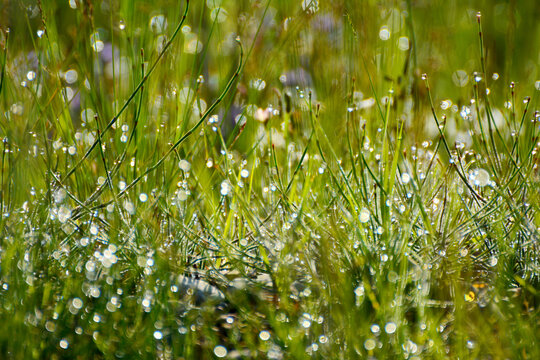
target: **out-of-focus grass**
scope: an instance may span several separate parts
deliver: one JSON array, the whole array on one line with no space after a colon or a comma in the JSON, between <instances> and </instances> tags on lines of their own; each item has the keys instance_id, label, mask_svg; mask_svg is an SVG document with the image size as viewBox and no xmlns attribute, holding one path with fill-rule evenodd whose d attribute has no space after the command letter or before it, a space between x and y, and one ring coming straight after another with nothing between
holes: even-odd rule
<instances>
[{"instance_id":1,"label":"out-of-focus grass","mask_svg":"<svg viewBox=\"0 0 540 360\"><path fill-rule=\"evenodd\" d=\"M2 144L0 210L0 353L2 358L325 358L538 358L539 226L538 119L540 10L535 1L191 1L175 3L164 1L10 1L0 5L1 131Z\"/></svg>"}]
</instances>

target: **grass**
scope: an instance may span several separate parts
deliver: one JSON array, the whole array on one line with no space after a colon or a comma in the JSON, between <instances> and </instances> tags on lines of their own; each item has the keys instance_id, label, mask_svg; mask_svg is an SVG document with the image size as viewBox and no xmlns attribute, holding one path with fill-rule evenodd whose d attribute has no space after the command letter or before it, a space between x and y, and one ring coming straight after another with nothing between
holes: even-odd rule
<instances>
[{"instance_id":1,"label":"grass","mask_svg":"<svg viewBox=\"0 0 540 360\"><path fill-rule=\"evenodd\" d=\"M400 2L308 1L164 1L74 2L13 1L1 6L0 59L0 137L2 141L0 211L0 358L74 358L78 359L139 358L190 359L222 358L352 358L467 359L540 358L539 333L539 124L538 9L534 1L506 2L479 1L473 9L467 1Z\"/></svg>"}]
</instances>

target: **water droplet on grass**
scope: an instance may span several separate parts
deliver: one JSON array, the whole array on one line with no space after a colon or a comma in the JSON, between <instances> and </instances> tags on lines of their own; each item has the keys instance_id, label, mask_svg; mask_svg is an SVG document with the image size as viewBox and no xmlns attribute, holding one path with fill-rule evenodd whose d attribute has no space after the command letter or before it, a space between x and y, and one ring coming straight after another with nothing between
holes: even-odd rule
<instances>
[{"instance_id":1,"label":"water droplet on grass","mask_svg":"<svg viewBox=\"0 0 540 360\"><path fill-rule=\"evenodd\" d=\"M76 309L78 310L82 308L83 304L83 301L79 298L74 298L72 301L72 306Z\"/></svg>"},{"instance_id":2,"label":"water droplet on grass","mask_svg":"<svg viewBox=\"0 0 540 360\"><path fill-rule=\"evenodd\" d=\"M257 78L259 79L254 79L250 81L250 87L258 91L262 91L266 87L266 83L263 79Z\"/></svg>"},{"instance_id":3,"label":"water droplet on grass","mask_svg":"<svg viewBox=\"0 0 540 360\"><path fill-rule=\"evenodd\" d=\"M124 209L131 215L134 215L135 213L135 207L133 203L129 200L125 199L127 200L124 200L123 205Z\"/></svg>"},{"instance_id":4,"label":"water droplet on grass","mask_svg":"<svg viewBox=\"0 0 540 360\"><path fill-rule=\"evenodd\" d=\"M188 192L187 191L183 189L179 189L177 195L177 197L179 201L183 201L187 200L188 196Z\"/></svg>"},{"instance_id":5,"label":"water droplet on grass","mask_svg":"<svg viewBox=\"0 0 540 360\"><path fill-rule=\"evenodd\" d=\"M379 36L381 40L386 41L391 37L391 34L389 29L388 26L384 25L385 26L382 26L379 32Z\"/></svg>"},{"instance_id":6,"label":"water droplet on grass","mask_svg":"<svg viewBox=\"0 0 540 360\"><path fill-rule=\"evenodd\" d=\"M300 323L302 327L307 329L308 328L311 326L311 322L310 320L306 318L302 318L300 321Z\"/></svg>"},{"instance_id":7,"label":"water droplet on grass","mask_svg":"<svg viewBox=\"0 0 540 360\"><path fill-rule=\"evenodd\" d=\"M453 73L452 78L453 81L456 86L461 87L465 87L469 81L469 77L466 71L462 70L458 70Z\"/></svg>"},{"instance_id":8,"label":"water droplet on grass","mask_svg":"<svg viewBox=\"0 0 540 360\"><path fill-rule=\"evenodd\" d=\"M90 41L92 49L96 52L102 52L104 48L104 44L103 41L100 40L100 36L98 32L94 32L90 37Z\"/></svg>"},{"instance_id":9,"label":"water droplet on grass","mask_svg":"<svg viewBox=\"0 0 540 360\"><path fill-rule=\"evenodd\" d=\"M375 349L376 345L376 341L373 339L369 339L364 342L364 348L369 351Z\"/></svg>"},{"instance_id":10,"label":"water droplet on grass","mask_svg":"<svg viewBox=\"0 0 540 360\"><path fill-rule=\"evenodd\" d=\"M403 36L398 39L398 49L402 50L400 51L405 51L409 50L410 45L409 44L409 38L404 36Z\"/></svg>"},{"instance_id":11,"label":"water droplet on grass","mask_svg":"<svg viewBox=\"0 0 540 360\"><path fill-rule=\"evenodd\" d=\"M395 332L397 328L396 324L393 322L388 322L385 326L385 331L387 334L391 334L395 333Z\"/></svg>"},{"instance_id":12,"label":"water droplet on grass","mask_svg":"<svg viewBox=\"0 0 540 360\"><path fill-rule=\"evenodd\" d=\"M362 223L366 223L369 221L370 217L370 211L365 208L363 208L360 212L359 217L359 221Z\"/></svg>"},{"instance_id":13,"label":"water droplet on grass","mask_svg":"<svg viewBox=\"0 0 540 360\"><path fill-rule=\"evenodd\" d=\"M65 81L69 84L72 84L76 82L78 78L78 74L76 70L72 69L69 70L65 72L64 77Z\"/></svg>"},{"instance_id":14,"label":"water droplet on grass","mask_svg":"<svg viewBox=\"0 0 540 360\"><path fill-rule=\"evenodd\" d=\"M409 183L411 179L410 175L407 173L403 173L401 177L402 183L405 184Z\"/></svg>"},{"instance_id":15,"label":"water droplet on grass","mask_svg":"<svg viewBox=\"0 0 540 360\"><path fill-rule=\"evenodd\" d=\"M314 13L318 11L319 9L319 0L302 0L302 9L308 13Z\"/></svg>"},{"instance_id":16,"label":"water droplet on grass","mask_svg":"<svg viewBox=\"0 0 540 360\"><path fill-rule=\"evenodd\" d=\"M227 180L225 180L221 183L221 187L220 194L223 196L227 196L231 192L232 188L230 184Z\"/></svg>"},{"instance_id":17,"label":"water droplet on grass","mask_svg":"<svg viewBox=\"0 0 540 360\"><path fill-rule=\"evenodd\" d=\"M446 110L450 108L452 105L452 101L448 99L443 101L442 101L440 106L442 110Z\"/></svg>"},{"instance_id":18,"label":"water droplet on grass","mask_svg":"<svg viewBox=\"0 0 540 360\"><path fill-rule=\"evenodd\" d=\"M65 339L61 339L63 340L60 340L59 344L62 349L67 349L69 346L69 342Z\"/></svg>"},{"instance_id":19,"label":"water droplet on grass","mask_svg":"<svg viewBox=\"0 0 540 360\"><path fill-rule=\"evenodd\" d=\"M184 51L189 54L193 54L201 52L203 48L203 44L196 38L194 38L190 41L185 43L184 47Z\"/></svg>"},{"instance_id":20,"label":"water droplet on grass","mask_svg":"<svg viewBox=\"0 0 540 360\"><path fill-rule=\"evenodd\" d=\"M71 216L72 213L70 209L64 206L61 206L58 211L58 219L62 224L66 223Z\"/></svg>"},{"instance_id":21,"label":"water droplet on grass","mask_svg":"<svg viewBox=\"0 0 540 360\"><path fill-rule=\"evenodd\" d=\"M98 235L99 229L97 225L93 224L90 227L90 234L94 236Z\"/></svg>"},{"instance_id":22,"label":"water droplet on grass","mask_svg":"<svg viewBox=\"0 0 540 360\"><path fill-rule=\"evenodd\" d=\"M159 34L163 33L166 29L168 24L166 19L164 15L161 14L159 15L154 16L150 19L149 26L151 30L154 34Z\"/></svg>"},{"instance_id":23,"label":"water droplet on grass","mask_svg":"<svg viewBox=\"0 0 540 360\"><path fill-rule=\"evenodd\" d=\"M181 170L185 172L189 172L191 168L191 165L187 160L181 159L178 165Z\"/></svg>"},{"instance_id":24,"label":"water droplet on grass","mask_svg":"<svg viewBox=\"0 0 540 360\"><path fill-rule=\"evenodd\" d=\"M214 354L219 358L223 358L227 355L228 351L227 350L224 346L220 345L219 345L214 348Z\"/></svg>"},{"instance_id":25,"label":"water droplet on grass","mask_svg":"<svg viewBox=\"0 0 540 360\"><path fill-rule=\"evenodd\" d=\"M227 17L228 14L226 10L220 7L216 7L218 8L215 8L211 11L210 16L211 20L217 22L217 23L221 23L225 21Z\"/></svg>"},{"instance_id":26,"label":"water droplet on grass","mask_svg":"<svg viewBox=\"0 0 540 360\"><path fill-rule=\"evenodd\" d=\"M259 335L260 339L264 341L266 341L270 339L270 333L268 331L264 330L259 333Z\"/></svg>"},{"instance_id":27,"label":"water droplet on grass","mask_svg":"<svg viewBox=\"0 0 540 360\"><path fill-rule=\"evenodd\" d=\"M470 181L472 181L474 185L482 187L489 185L490 181L490 176L489 174L486 170L482 169L475 169L469 173L469 177Z\"/></svg>"}]
</instances>

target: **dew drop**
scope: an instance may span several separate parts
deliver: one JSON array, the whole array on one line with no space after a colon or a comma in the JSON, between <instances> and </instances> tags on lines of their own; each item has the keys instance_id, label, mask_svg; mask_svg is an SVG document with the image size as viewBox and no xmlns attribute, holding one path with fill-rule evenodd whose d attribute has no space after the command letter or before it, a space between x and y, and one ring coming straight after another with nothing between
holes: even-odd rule
<instances>
[{"instance_id":1,"label":"dew drop","mask_svg":"<svg viewBox=\"0 0 540 360\"><path fill-rule=\"evenodd\" d=\"M74 298L72 301L72 305L76 310L81 309L83 305L83 301L79 298Z\"/></svg>"},{"instance_id":2,"label":"dew drop","mask_svg":"<svg viewBox=\"0 0 540 360\"><path fill-rule=\"evenodd\" d=\"M270 339L270 333L268 331L264 330L259 333L259 335L260 339L264 341L266 341Z\"/></svg>"},{"instance_id":3,"label":"dew drop","mask_svg":"<svg viewBox=\"0 0 540 360\"><path fill-rule=\"evenodd\" d=\"M134 215L136 211L134 204L129 200L125 199L127 200L124 200L123 205L124 208L130 215Z\"/></svg>"},{"instance_id":4,"label":"dew drop","mask_svg":"<svg viewBox=\"0 0 540 360\"><path fill-rule=\"evenodd\" d=\"M96 236L98 235L99 229L97 225L93 224L90 226L90 230L89 230L91 235Z\"/></svg>"},{"instance_id":5,"label":"dew drop","mask_svg":"<svg viewBox=\"0 0 540 360\"><path fill-rule=\"evenodd\" d=\"M264 90L266 86L266 82L262 79L258 78L250 81L250 87L258 91L260 91Z\"/></svg>"},{"instance_id":6,"label":"dew drop","mask_svg":"<svg viewBox=\"0 0 540 360\"><path fill-rule=\"evenodd\" d=\"M403 173L401 177L402 183L405 184L409 183L411 179L410 175L407 173Z\"/></svg>"},{"instance_id":7,"label":"dew drop","mask_svg":"<svg viewBox=\"0 0 540 360\"><path fill-rule=\"evenodd\" d=\"M360 211L359 217L359 221L362 223L366 223L369 221L370 217L370 213L368 209L364 208Z\"/></svg>"},{"instance_id":8,"label":"dew drop","mask_svg":"<svg viewBox=\"0 0 540 360\"><path fill-rule=\"evenodd\" d=\"M456 86L461 87L465 87L469 81L469 77L466 71L464 70L458 70L453 73L452 78L453 81Z\"/></svg>"},{"instance_id":9,"label":"dew drop","mask_svg":"<svg viewBox=\"0 0 540 360\"><path fill-rule=\"evenodd\" d=\"M188 196L187 190L181 189L179 191L178 189L177 197L179 201L183 201L187 200Z\"/></svg>"},{"instance_id":10,"label":"dew drop","mask_svg":"<svg viewBox=\"0 0 540 360\"><path fill-rule=\"evenodd\" d=\"M376 345L376 341L373 339L369 339L364 342L364 348L369 351L375 349Z\"/></svg>"},{"instance_id":11,"label":"dew drop","mask_svg":"<svg viewBox=\"0 0 540 360\"><path fill-rule=\"evenodd\" d=\"M221 188L220 193L222 196L228 196L232 189L230 183L226 180L224 180L221 184Z\"/></svg>"},{"instance_id":12,"label":"dew drop","mask_svg":"<svg viewBox=\"0 0 540 360\"><path fill-rule=\"evenodd\" d=\"M469 178L473 183L474 185L482 187L489 185L490 181L490 176L488 172L486 170L482 169L475 169L469 173Z\"/></svg>"},{"instance_id":13,"label":"dew drop","mask_svg":"<svg viewBox=\"0 0 540 360\"><path fill-rule=\"evenodd\" d=\"M69 342L65 339L61 339L63 340L60 340L59 344L62 349L67 349L69 346Z\"/></svg>"},{"instance_id":14,"label":"dew drop","mask_svg":"<svg viewBox=\"0 0 540 360\"><path fill-rule=\"evenodd\" d=\"M98 32L94 32L90 37L90 41L92 48L95 52L102 52L104 48L104 44L103 41L100 40L100 36Z\"/></svg>"},{"instance_id":15,"label":"dew drop","mask_svg":"<svg viewBox=\"0 0 540 360\"><path fill-rule=\"evenodd\" d=\"M402 51L406 51L409 50L410 45L409 44L409 38L404 36L403 36L398 39L398 49Z\"/></svg>"},{"instance_id":16,"label":"dew drop","mask_svg":"<svg viewBox=\"0 0 540 360\"><path fill-rule=\"evenodd\" d=\"M78 78L78 74L76 70L72 69L69 70L65 72L64 77L65 81L69 84L72 84L76 82Z\"/></svg>"},{"instance_id":17,"label":"dew drop","mask_svg":"<svg viewBox=\"0 0 540 360\"><path fill-rule=\"evenodd\" d=\"M163 33L166 29L168 24L166 19L164 15L160 14L160 15L153 16L150 20L149 26L151 30L154 34L159 34Z\"/></svg>"},{"instance_id":18,"label":"dew drop","mask_svg":"<svg viewBox=\"0 0 540 360\"><path fill-rule=\"evenodd\" d=\"M314 13L318 11L319 9L319 0L303 0L302 3L302 9L308 13Z\"/></svg>"},{"instance_id":19,"label":"dew drop","mask_svg":"<svg viewBox=\"0 0 540 360\"><path fill-rule=\"evenodd\" d=\"M307 329L308 328L311 326L311 321L308 319L307 318L303 318L300 323L302 327Z\"/></svg>"},{"instance_id":20,"label":"dew drop","mask_svg":"<svg viewBox=\"0 0 540 360\"><path fill-rule=\"evenodd\" d=\"M395 323L393 322L388 322L385 326L385 331L387 334L391 334L395 333L396 329L397 328Z\"/></svg>"},{"instance_id":21,"label":"dew drop","mask_svg":"<svg viewBox=\"0 0 540 360\"><path fill-rule=\"evenodd\" d=\"M178 165L181 170L185 172L189 172L191 168L191 164L186 160L182 159L183 160L180 160Z\"/></svg>"},{"instance_id":22,"label":"dew drop","mask_svg":"<svg viewBox=\"0 0 540 360\"><path fill-rule=\"evenodd\" d=\"M379 36L381 40L386 41L391 37L391 34L389 29L388 26L384 25L385 26L382 26L379 32Z\"/></svg>"},{"instance_id":23,"label":"dew drop","mask_svg":"<svg viewBox=\"0 0 540 360\"><path fill-rule=\"evenodd\" d=\"M72 214L70 209L62 205L58 211L58 219L62 224L67 222L71 215Z\"/></svg>"},{"instance_id":24,"label":"dew drop","mask_svg":"<svg viewBox=\"0 0 540 360\"><path fill-rule=\"evenodd\" d=\"M220 345L219 345L214 348L214 354L219 358L223 358L227 355L228 351L227 350L224 346Z\"/></svg>"}]
</instances>

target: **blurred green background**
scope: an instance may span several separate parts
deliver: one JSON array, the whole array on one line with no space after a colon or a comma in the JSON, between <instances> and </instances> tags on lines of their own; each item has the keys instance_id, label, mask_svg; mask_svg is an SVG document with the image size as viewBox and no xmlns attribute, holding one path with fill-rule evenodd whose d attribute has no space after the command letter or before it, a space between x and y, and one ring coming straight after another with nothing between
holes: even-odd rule
<instances>
[{"instance_id":1,"label":"blurred green background","mask_svg":"<svg viewBox=\"0 0 540 360\"><path fill-rule=\"evenodd\" d=\"M185 36L173 45L174 50L168 57L171 81L178 83L193 82L194 61L203 61L201 73L211 78L209 93L214 96L236 64L238 53L233 40L238 34L247 50L252 50L242 79L247 88L251 79L263 79L267 85L264 91L243 92L237 102L262 104L274 102L272 89L280 86L279 75L301 68L305 70L318 99L335 113L344 114L342 100L346 95L354 77L358 88L368 98L371 94L367 72L373 77L376 89L382 97L392 87L401 92L422 95L422 89L414 88L417 82L402 81L407 78L418 79L421 73L429 73L436 98L452 98L456 101L470 96L471 86L458 87L451 77L458 69L470 74L480 70L478 30L476 16L478 11L482 12L488 76L495 72L499 74L497 82L492 82L493 89L507 87L511 80L529 91L539 77L540 7L537 0L433 1L354 1L348 0L324 1L297 0L247 1L208 0L192 2L187 24L200 42L204 55L197 60L191 55L182 54L182 46L190 38ZM10 58L17 63L18 70L24 70L24 57L36 50L37 31L43 28L40 11L48 21L48 33L56 39L56 47L49 50L56 54L55 71L77 66L83 72L90 72L92 55L89 45L91 35L97 31L104 44L114 43L120 56L137 57L140 48L145 48L147 59L156 54L156 38L160 32L152 32L149 24L153 16L163 14L168 26L162 34L170 34L180 19L184 3L172 1L43 1L40 7L37 1L3 1L0 7L1 27L11 29ZM502 102L506 91L494 91L497 101ZM212 22L220 3L223 10L218 13L218 23ZM138 72L137 65L131 60L129 72ZM388 40L381 40L381 32L388 29ZM118 26L121 22L126 26L122 31Z\"/></svg>"}]
</instances>

